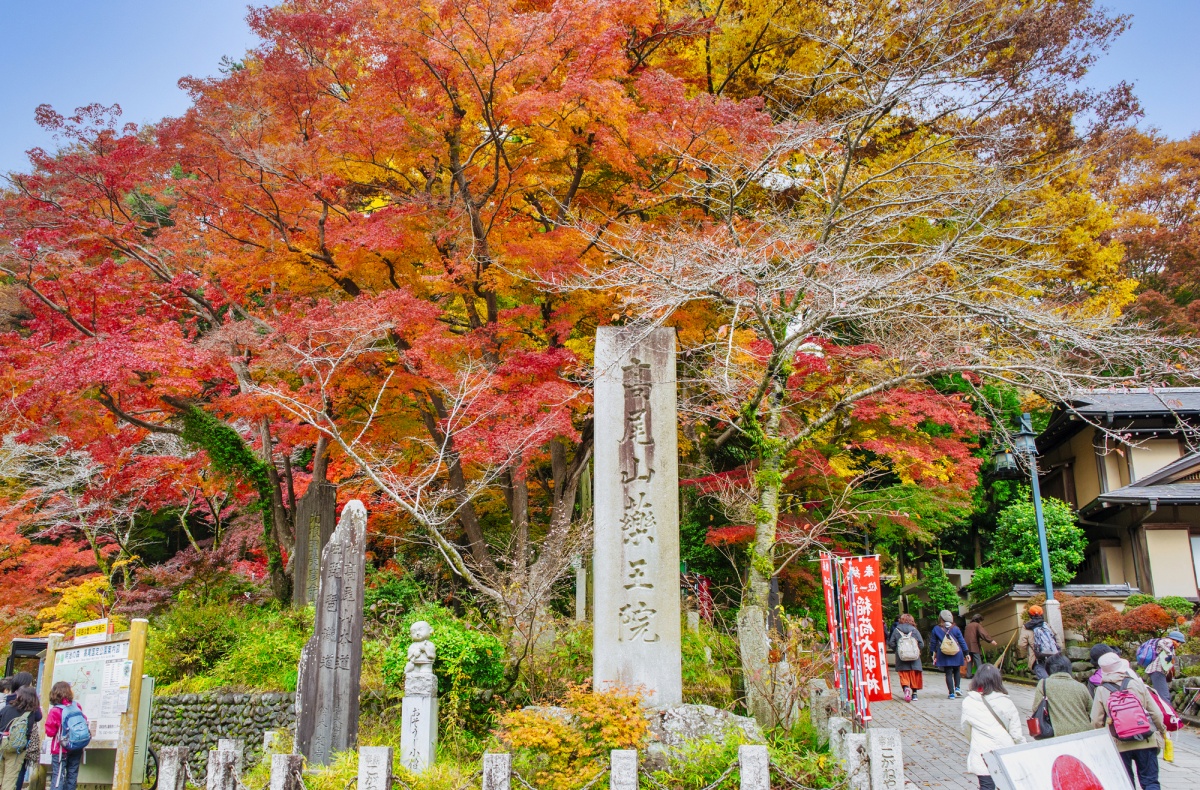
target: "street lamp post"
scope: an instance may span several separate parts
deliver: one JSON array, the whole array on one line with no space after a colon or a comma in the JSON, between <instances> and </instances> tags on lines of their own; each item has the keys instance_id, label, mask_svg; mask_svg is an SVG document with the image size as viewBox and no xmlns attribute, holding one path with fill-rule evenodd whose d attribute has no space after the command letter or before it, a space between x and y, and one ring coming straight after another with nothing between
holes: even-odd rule
<instances>
[{"instance_id":1,"label":"street lamp post","mask_svg":"<svg viewBox=\"0 0 1200 790\"><path fill-rule=\"evenodd\" d=\"M1036 525L1038 534L1046 602L1044 608L1045 620L1061 638L1063 631L1059 602L1054 599L1053 584L1046 531L1041 499L1037 462L1036 434L1033 429L1030 414L1024 413L1021 417L1021 427L1015 438L1013 450L1025 457L1029 467ZM1012 452L1000 452L995 455L995 464L1000 477L1014 477L1017 472L1017 466Z\"/></svg>"},{"instance_id":2,"label":"street lamp post","mask_svg":"<svg viewBox=\"0 0 1200 790\"><path fill-rule=\"evenodd\" d=\"M1037 461L1036 434L1032 429L1030 413L1023 413L1021 419L1021 428L1016 437L1015 449L1026 456L1030 470L1035 519L1038 533L1042 567L1044 579L1044 589L1047 602L1054 600L1053 588L1047 538L1042 507Z\"/></svg>"}]
</instances>

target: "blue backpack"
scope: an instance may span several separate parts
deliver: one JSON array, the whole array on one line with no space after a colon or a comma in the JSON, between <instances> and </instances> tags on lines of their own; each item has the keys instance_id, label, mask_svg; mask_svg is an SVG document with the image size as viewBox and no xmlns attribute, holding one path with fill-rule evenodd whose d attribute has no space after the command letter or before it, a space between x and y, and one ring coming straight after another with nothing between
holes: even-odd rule
<instances>
[{"instance_id":1,"label":"blue backpack","mask_svg":"<svg viewBox=\"0 0 1200 790\"><path fill-rule=\"evenodd\" d=\"M87 720L80 708L73 704L62 706L62 717L57 739L60 746L64 751L73 752L84 749L90 742L91 738L90 728Z\"/></svg>"},{"instance_id":2,"label":"blue backpack","mask_svg":"<svg viewBox=\"0 0 1200 790\"><path fill-rule=\"evenodd\" d=\"M1154 660L1157 654L1158 638L1152 638L1142 643L1138 648L1136 654L1136 659L1137 665L1143 668L1149 667Z\"/></svg>"}]
</instances>

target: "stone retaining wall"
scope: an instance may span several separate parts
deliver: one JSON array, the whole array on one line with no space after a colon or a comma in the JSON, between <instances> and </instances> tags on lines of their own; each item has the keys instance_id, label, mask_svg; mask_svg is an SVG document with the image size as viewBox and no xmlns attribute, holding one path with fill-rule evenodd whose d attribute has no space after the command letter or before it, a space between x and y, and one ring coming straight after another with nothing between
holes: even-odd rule
<instances>
[{"instance_id":1,"label":"stone retaining wall","mask_svg":"<svg viewBox=\"0 0 1200 790\"><path fill-rule=\"evenodd\" d=\"M244 742L244 764L251 767L261 756L264 731L274 729L293 730L295 718L295 693L217 693L212 694L187 694L155 697L153 701L150 738L151 746L157 750L164 746L186 746L190 752L189 766L196 782L203 781L206 769L207 752L216 746L219 739L238 739Z\"/></svg>"}]
</instances>

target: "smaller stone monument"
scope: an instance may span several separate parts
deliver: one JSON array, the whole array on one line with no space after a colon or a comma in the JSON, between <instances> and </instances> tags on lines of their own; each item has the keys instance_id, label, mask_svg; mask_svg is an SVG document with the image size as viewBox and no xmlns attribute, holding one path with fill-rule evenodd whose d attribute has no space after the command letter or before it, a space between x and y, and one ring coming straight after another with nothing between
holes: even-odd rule
<instances>
[{"instance_id":1,"label":"smaller stone monument","mask_svg":"<svg viewBox=\"0 0 1200 790\"><path fill-rule=\"evenodd\" d=\"M415 773L422 771L432 764L436 753L437 735L437 679L432 670L437 651L430 639L433 633L432 627L425 621L418 621L411 626L410 633L413 643L408 647L402 715L401 760L406 768Z\"/></svg>"},{"instance_id":2,"label":"smaller stone monument","mask_svg":"<svg viewBox=\"0 0 1200 790\"><path fill-rule=\"evenodd\" d=\"M357 785L358 790L390 790L393 781L392 770L392 763L393 751L391 747L383 746L359 747L359 765Z\"/></svg>"}]
</instances>

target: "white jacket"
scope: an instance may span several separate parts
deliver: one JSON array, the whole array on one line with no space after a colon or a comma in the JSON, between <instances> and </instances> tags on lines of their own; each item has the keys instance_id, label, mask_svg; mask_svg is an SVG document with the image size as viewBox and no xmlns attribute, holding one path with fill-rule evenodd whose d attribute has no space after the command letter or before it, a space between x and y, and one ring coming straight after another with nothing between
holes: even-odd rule
<instances>
[{"instance_id":1,"label":"white jacket","mask_svg":"<svg viewBox=\"0 0 1200 790\"><path fill-rule=\"evenodd\" d=\"M989 710L979 692L973 691L967 694L962 703L961 728L966 732L970 742L967 770L976 775L991 775L982 757L986 753L1026 741L1020 714L1015 705L1005 693L993 692L987 696L987 702L995 712L995 717ZM1005 723L1003 727L997 716Z\"/></svg>"}]
</instances>

